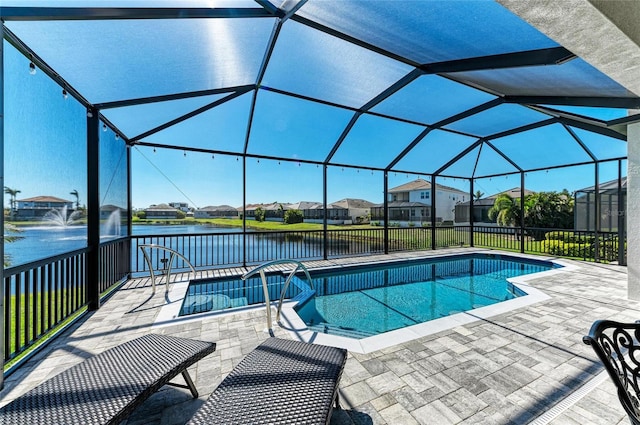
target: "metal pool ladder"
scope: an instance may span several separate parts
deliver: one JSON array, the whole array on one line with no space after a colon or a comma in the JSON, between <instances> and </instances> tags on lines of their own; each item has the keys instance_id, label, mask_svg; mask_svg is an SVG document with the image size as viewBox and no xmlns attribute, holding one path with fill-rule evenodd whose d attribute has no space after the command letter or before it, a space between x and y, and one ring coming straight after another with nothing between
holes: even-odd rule
<instances>
[{"instance_id":1,"label":"metal pool ladder","mask_svg":"<svg viewBox=\"0 0 640 425\"><path fill-rule=\"evenodd\" d=\"M268 329L270 336L274 336L272 324L271 307L266 277L264 269L270 266L281 264L295 264L296 266L289 274L283 286L277 308L276 322L279 323L282 306L285 295L291 280L298 270L302 270L306 277L312 290L314 289L312 279L306 267L298 261L290 259L284 259L280 260L276 260L265 263L258 266L241 276L242 281L258 273L260 274L266 304Z\"/></svg>"},{"instance_id":2,"label":"metal pool ladder","mask_svg":"<svg viewBox=\"0 0 640 425\"><path fill-rule=\"evenodd\" d=\"M189 267L195 276L196 270L186 257L172 249L161 245L153 244L144 244L139 246L149 267L153 291L155 294L156 286L156 276L154 272L153 265L149 253L153 249L157 249L171 253L168 262L165 257L160 261L164 263L163 272L166 271L165 292L169 292L169 286L171 274L171 270L174 258L177 257L181 258Z\"/></svg>"}]
</instances>

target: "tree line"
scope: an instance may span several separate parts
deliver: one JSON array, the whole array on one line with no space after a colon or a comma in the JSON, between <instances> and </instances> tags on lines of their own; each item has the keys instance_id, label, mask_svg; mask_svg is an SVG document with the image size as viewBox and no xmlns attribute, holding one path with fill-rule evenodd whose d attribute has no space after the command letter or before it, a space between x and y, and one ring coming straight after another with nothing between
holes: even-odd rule
<instances>
[{"instance_id":1,"label":"tree line","mask_svg":"<svg viewBox=\"0 0 640 425\"><path fill-rule=\"evenodd\" d=\"M519 227L522 220L525 228L574 229L574 197L565 189L561 192L541 192L529 194L524 197L524 212L521 207L521 199L512 197L507 194L502 194L497 197L492 208L488 212L489 219L495 220L498 225L504 226ZM537 240L544 239L545 231L528 230L527 232Z\"/></svg>"}]
</instances>

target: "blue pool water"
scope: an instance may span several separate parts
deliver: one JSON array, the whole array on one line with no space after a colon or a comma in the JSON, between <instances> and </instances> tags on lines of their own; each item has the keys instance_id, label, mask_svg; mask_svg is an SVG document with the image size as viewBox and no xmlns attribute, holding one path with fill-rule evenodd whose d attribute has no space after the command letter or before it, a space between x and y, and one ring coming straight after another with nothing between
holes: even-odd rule
<instances>
[{"instance_id":1,"label":"blue pool water","mask_svg":"<svg viewBox=\"0 0 640 425\"><path fill-rule=\"evenodd\" d=\"M434 259L384 264L376 266L342 268L338 271L312 272L315 294L296 306L297 313L310 329L319 332L360 338L378 334L508 300L526 294L508 282L507 278L548 270L558 266L550 262L530 260L490 254L473 254ZM255 304L264 303L259 277L245 282L238 278L231 279L191 282L182 307L181 315L191 314ZM268 275L268 284L271 300L278 300L284 279L280 274ZM286 298L292 298L309 288L304 280L293 279Z\"/></svg>"}]
</instances>

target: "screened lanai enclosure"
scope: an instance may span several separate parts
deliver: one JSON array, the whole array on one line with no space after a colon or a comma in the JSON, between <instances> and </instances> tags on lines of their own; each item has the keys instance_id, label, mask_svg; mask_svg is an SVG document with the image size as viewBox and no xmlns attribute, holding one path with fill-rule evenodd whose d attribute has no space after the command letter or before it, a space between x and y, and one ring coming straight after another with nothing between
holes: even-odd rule
<instances>
[{"instance_id":1,"label":"screened lanai enclosure","mask_svg":"<svg viewBox=\"0 0 640 425\"><path fill-rule=\"evenodd\" d=\"M557 239L574 245L567 250L533 236L521 220L509 226L454 222L454 207L514 189L516 201L524 208L524 193L593 187L593 196L600 196L599 184L627 177L627 125L637 121L638 96L495 1L248 1L5 1L0 8L2 27L0 138L4 147L3 170L5 239L3 355L5 365L16 366L18 357L54 329L84 311L98 309L106 294L129 276L150 273L139 246L152 243L175 249L198 269L255 264L280 258L315 259L421 249L474 246L544 253L547 246L557 247L554 253L594 261L625 261L625 225L603 229L597 206L584 228L543 230L566 235ZM312 230L253 229L256 208L271 209L274 222L281 222L288 205L308 212ZM408 202L418 203L423 219L396 223L390 216L393 189L422 180L420 190L404 192ZM235 219L228 227L198 225L199 217ZM166 267L162 253L153 257L152 268ZM179 260L173 268L188 270Z\"/></svg>"}]
</instances>

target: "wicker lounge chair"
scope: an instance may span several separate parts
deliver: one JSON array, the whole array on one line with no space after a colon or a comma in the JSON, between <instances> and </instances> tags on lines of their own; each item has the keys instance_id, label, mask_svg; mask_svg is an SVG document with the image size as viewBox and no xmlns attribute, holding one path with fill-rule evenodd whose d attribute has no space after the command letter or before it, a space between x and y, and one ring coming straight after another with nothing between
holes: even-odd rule
<instances>
[{"instance_id":1,"label":"wicker lounge chair","mask_svg":"<svg viewBox=\"0 0 640 425\"><path fill-rule=\"evenodd\" d=\"M640 341L640 323L623 323L606 320L595 321L588 335L582 338L585 344L591 345L597 355L604 365L617 390L618 397L632 424L640 425Z\"/></svg>"},{"instance_id":2,"label":"wicker lounge chair","mask_svg":"<svg viewBox=\"0 0 640 425\"><path fill-rule=\"evenodd\" d=\"M245 425L270 424L328 424L333 410L333 404L339 409L338 394L338 386L348 353L343 349L277 338L269 338L246 356L229 374L196 413L187 425L214 424Z\"/></svg>"},{"instance_id":3,"label":"wicker lounge chair","mask_svg":"<svg viewBox=\"0 0 640 425\"><path fill-rule=\"evenodd\" d=\"M130 414L140 404L165 384L189 388L194 398L199 395L188 373L187 368L215 350L215 343L155 334L149 334L110 349L98 355L91 357L44 382L0 409L0 423L33 425L46 424L79 424L83 425L98 424L118 424ZM187 385L172 384L168 381L182 373Z\"/></svg>"}]
</instances>

